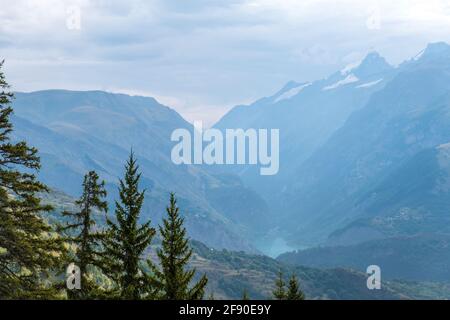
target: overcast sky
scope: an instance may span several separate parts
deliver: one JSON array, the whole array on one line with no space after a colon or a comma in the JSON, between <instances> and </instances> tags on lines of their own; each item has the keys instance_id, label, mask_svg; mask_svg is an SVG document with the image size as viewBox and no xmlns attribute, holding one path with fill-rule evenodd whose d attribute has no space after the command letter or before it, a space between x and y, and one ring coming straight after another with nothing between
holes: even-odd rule
<instances>
[{"instance_id":1,"label":"overcast sky","mask_svg":"<svg viewBox=\"0 0 450 320\"><path fill-rule=\"evenodd\" d=\"M27 91L55 88L87 90L96 89L152 96L177 110L188 120L202 120L210 124L235 104L248 103L258 98L272 94L289 80L306 81L321 78L363 57L368 51L376 50L392 64L396 64L418 53L428 42L443 41L450 42L450 1L401 1L249 0L153 0L0 0L0 58L6 59L5 72L14 90ZM82 20L77 24L77 7Z\"/></svg>"}]
</instances>

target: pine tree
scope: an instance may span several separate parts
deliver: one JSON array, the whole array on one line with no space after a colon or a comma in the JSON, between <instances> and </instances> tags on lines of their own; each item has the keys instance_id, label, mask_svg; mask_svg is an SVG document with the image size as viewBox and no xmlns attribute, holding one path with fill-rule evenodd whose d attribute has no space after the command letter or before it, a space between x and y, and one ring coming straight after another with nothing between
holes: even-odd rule
<instances>
[{"instance_id":1,"label":"pine tree","mask_svg":"<svg viewBox=\"0 0 450 320\"><path fill-rule=\"evenodd\" d=\"M295 275L292 275L289 281L287 293L286 298L288 300L304 300L304 295L302 291L300 290L297 278Z\"/></svg>"},{"instance_id":2,"label":"pine tree","mask_svg":"<svg viewBox=\"0 0 450 320\"><path fill-rule=\"evenodd\" d=\"M285 283L283 279L283 274L281 270L280 270L278 274L278 277L276 281L275 282L275 290L273 291L273 295L276 300L285 300L286 298L286 292Z\"/></svg>"},{"instance_id":3,"label":"pine tree","mask_svg":"<svg viewBox=\"0 0 450 320\"><path fill-rule=\"evenodd\" d=\"M116 200L115 221L107 219L108 230L104 242L104 253L103 268L104 272L112 278L118 286L118 297L122 299L140 299L149 294L147 278L140 264L141 257L146 249L150 244L155 233L154 229L150 227L150 221L144 224L139 224L140 213L144 199L144 195L145 191L139 191L139 183L141 175L138 171L138 167L132 151L125 167L125 177L120 182L119 190L120 202Z\"/></svg>"},{"instance_id":4,"label":"pine tree","mask_svg":"<svg viewBox=\"0 0 450 320\"><path fill-rule=\"evenodd\" d=\"M198 300L202 299L204 295L204 291L208 280L204 274L197 283L190 287L189 286L195 274L196 269L184 270L192 255L192 250L189 245L186 235L186 230L183 226L184 220L179 214L179 209L176 204L175 194L170 193L170 204L167 208L167 218L163 218L163 226L158 227L162 238L162 248L157 250L157 255L159 259L162 270L157 270L154 266L151 261L148 261L149 266L154 272L153 281L162 292L161 299L168 300Z\"/></svg>"},{"instance_id":5,"label":"pine tree","mask_svg":"<svg viewBox=\"0 0 450 320\"><path fill-rule=\"evenodd\" d=\"M102 233L95 229L96 224L93 215L93 210L95 209L101 212L107 212L107 202L103 200L107 194L104 185L104 181L100 182L98 174L94 171L91 171L85 175L83 183L83 192L81 197L75 203L80 210L76 212L63 212L63 216L68 217L70 221L59 229L65 232L69 235L64 239L76 246L75 259L71 261L77 265L80 269L81 275L81 290L74 290L68 291L69 298L76 299L84 299L93 298L99 293L99 289L92 279L94 275L88 272L94 269L98 269L101 252L99 252L100 242L103 237Z\"/></svg>"},{"instance_id":6,"label":"pine tree","mask_svg":"<svg viewBox=\"0 0 450 320\"><path fill-rule=\"evenodd\" d=\"M48 191L47 187L36 179L35 174L40 168L40 159L37 154L37 148L29 147L25 141L13 143L10 136L13 129L10 118L13 111L11 104L14 94L8 91L9 87L2 71L3 62L0 62L0 201L0 299L19 298L29 298L33 299L48 298L53 294L52 290L43 284L44 280L48 280L49 270L61 269L61 258L64 253L63 243L45 220L43 214L51 210L51 206L42 204L37 193Z\"/></svg>"}]
</instances>

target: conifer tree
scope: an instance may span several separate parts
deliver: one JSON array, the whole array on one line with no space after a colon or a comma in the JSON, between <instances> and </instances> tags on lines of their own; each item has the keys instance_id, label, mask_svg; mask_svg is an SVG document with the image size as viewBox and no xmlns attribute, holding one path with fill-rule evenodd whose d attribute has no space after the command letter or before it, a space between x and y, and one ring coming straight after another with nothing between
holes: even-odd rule
<instances>
[{"instance_id":1,"label":"conifer tree","mask_svg":"<svg viewBox=\"0 0 450 320\"><path fill-rule=\"evenodd\" d=\"M43 285L43 281L47 279L50 270L61 269L61 258L64 253L64 247L62 242L44 218L44 213L52 210L51 206L42 204L37 193L48 192L47 187L36 179L35 173L40 169L40 159L37 154L37 148L29 147L25 141L17 142L11 142L11 135L13 127L10 121L10 117L13 111L11 104L13 93L9 91L9 86L2 71L3 62L0 62L0 299L19 298L28 298L32 299L49 298L53 293L49 287Z\"/></svg>"},{"instance_id":2,"label":"conifer tree","mask_svg":"<svg viewBox=\"0 0 450 320\"><path fill-rule=\"evenodd\" d=\"M94 275L88 272L99 266L99 259L101 255L100 249L100 242L103 236L101 232L95 229L96 223L94 219L93 210L97 210L101 212L107 212L107 203L104 199L107 195L104 181L100 182L98 174L94 171L90 171L85 175L83 183L83 191L81 196L75 203L80 210L76 212L63 212L63 216L68 217L70 221L59 229L65 232L69 235L64 239L76 246L75 258L73 262L80 268L81 278L81 289L68 291L69 298L76 299L86 299L96 297L99 293L99 289L93 280Z\"/></svg>"},{"instance_id":3,"label":"conifer tree","mask_svg":"<svg viewBox=\"0 0 450 320\"><path fill-rule=\"evenodd\" d=\"M281 270L282 269L280 269L277 280L275 282L275 290L273 291L273 295L276 300L285 300L286 298L286 292L285 283L283 279L283 274Z\"/></svg>"},{"instance_id":4,"label":"conifer tree","mask_svg":"<svg viewBox=\"0 0 450 320\"><path fill-rule=\"evenodd\" d=\"M243 301L247 301L251 299L250 298L247 290L245 288L243 292L242 299Z\"/></svg>"},{"instance_id":5,"label":"conifer tree","mask_svg":"<svg viewBox=\"0 0 450 320\"><path fill-rule=\"evenodd\" d=\"M116 201L115 220L107 219L108 230L104 242L104 253L103 268L104 272L112 278L118 286L118 297L122 299L140 299L148 296L148 279L140 264L140 260L145 250L150 244L155 233L154 229L150 227L150 221L144 224L139 224L140 212L143 204L145 191L139 191L139 183L141 175L138 171L138 166L132 151L125 167L125 175L123 180L120 180L119 191L120 201Z\"/></svg>"},{"instance_id":6,"label":"conifer tree","mask_svg":"<svg viewBox=\"0 0 450 320\"><path fill-rule=\"evenodd\" d=\"M197 283L190 287L190 284L195 274L196 269L186 270L186 266L192 255L192 250L189 245L186 235L186 230L183 226L185 220L180 216L176 201L175 196L172 192L170 195L170 204L167 208L167 217L163 219L163 226L159 226L159 231L162 238L162 248L157 250L157 254L162 270L157 270L152 263L148 261L149 266L154 272L153 281L162 293L160 298L166 300L198 300L202 299L204 295L204 291L208 280L204 274Z\"/></svg>"},{"instance_id":7,"label":"conifer tree","mask_svg":"<svg viewBox=\"0 0 450 320\"><path fill-rule=\"evenodd\" d=\"M298 282L297 277L293 274L290 279L289 282L286 297L287 300L304 300L304 295L302 291L300 290Z\"/></svg>"}]
</instances>

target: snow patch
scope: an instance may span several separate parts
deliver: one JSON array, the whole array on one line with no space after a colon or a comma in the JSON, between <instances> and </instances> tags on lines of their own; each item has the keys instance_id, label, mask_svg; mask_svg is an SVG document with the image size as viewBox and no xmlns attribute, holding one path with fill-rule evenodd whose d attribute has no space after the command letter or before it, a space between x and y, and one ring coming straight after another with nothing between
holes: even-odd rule
<instances>
[{"instance_id":1,"label":"snow patch","mask_svg":"<svg viewBox=\"0 0 450 320\"><path fill-rule=\"evenodd\" d=\"M360 81L359 80L355 75L351 74L350 73L347 77L331 85L325 87L321 90L328 90L335 89L341 86L356 82Z\"/></svg>"},{"instance_id":2,"label":"snow patch","mask_svg":"<svg viewBox=\"0 0 450 320\"><path fill-rule=\"evenodd\" d=\"M282 100L290 99L292 97L296 95L305 88L311 85L311 83L305 83L307 84L302 84L287 91L278 96L274 101L274 103L278 102Z\"/></svg>"},{"instance_id":3,"label":"snow patch","mask_svg":"<svg viewBox=\"0 0 450 320\"><path fill-rule=\"evenodd\" d=\"M437 147L438 150L445 149L450 149L450 143L446 143L442 144L438 146Z\"/></svg>"},{"instance_id":4,"label":"snow patch","mask_svg":"<svg viewBox=\"0 0 450 320\"><path fill-rule=\"evenodd\" d=\"M356 86L356 88L366 88L371 87L381 82L382 81L384 80L382 78L371 82L366 83Z\"/></svg>"},{"instance_id":5,"label":"snow patch","mask_svg":"<svg viewBox=\"0 0 450 320\"><path fill-rule=\"evenodd\" d=\"M412 59L416 61L420 59L423 55L425 51L425 49L424 49L418 53L418 54Z\"/></svg>"},{"instance_id":6,"label":"snow patch","mask_svg":"<svg viewBox=\"0 0 450 320\"><path fill-rule=\"evenodd\" d=\"M361 60L349 64L340 71L340 72L342 75L346 75L352 71L360 66L362 62L362 60Z\"/></svg>"}]
</instances>

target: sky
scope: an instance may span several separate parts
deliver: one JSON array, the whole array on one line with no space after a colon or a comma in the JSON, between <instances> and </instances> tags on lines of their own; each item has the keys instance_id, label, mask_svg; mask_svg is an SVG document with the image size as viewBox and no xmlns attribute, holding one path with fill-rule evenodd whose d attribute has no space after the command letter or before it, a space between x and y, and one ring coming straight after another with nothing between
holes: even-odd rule
<instances>
[{"instance_id":1,"label":"sky","mask_svg":"<svg viewBox=\"0 0 450 320\"><path fill-rule=\"evenodd\" d=\"M158 101L175 109L188 121L203 121L208 127L235 105L250 103L259 98L273 94L289 81L310 81L322 78L364 57L367 52L376 50L392 64L397 64L415 55L431 42L442 41L450 42L450 1L434 0L361 1L301 0L127 0L0 0L0 59L5 59L4 71L14 91L31 91L47 89L100 90L156 97Z\"/></svg>"}]
</instances>

